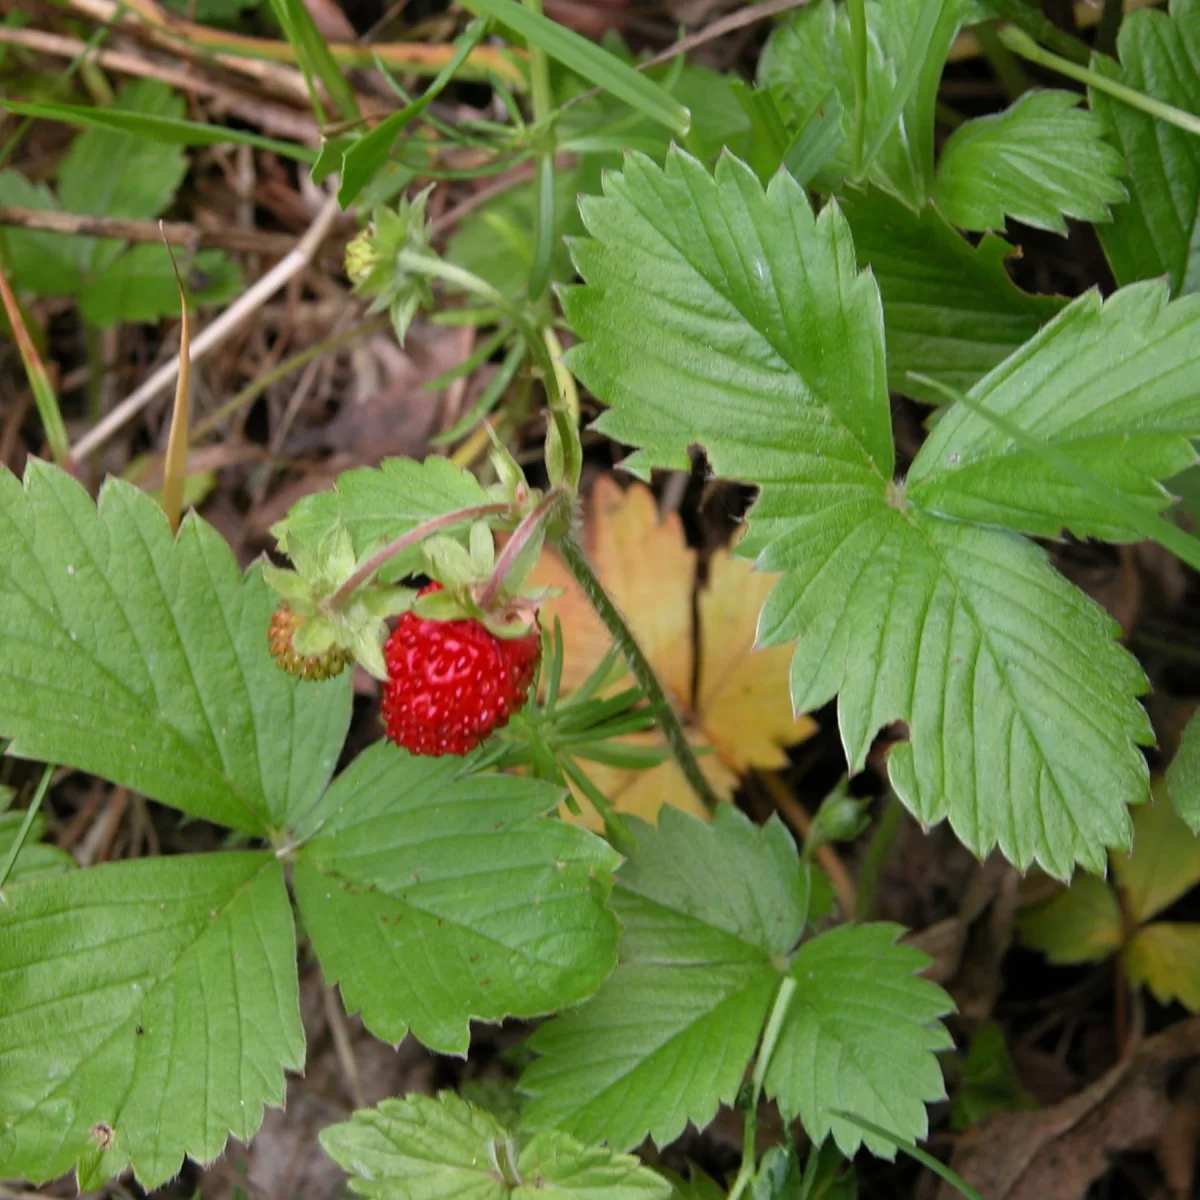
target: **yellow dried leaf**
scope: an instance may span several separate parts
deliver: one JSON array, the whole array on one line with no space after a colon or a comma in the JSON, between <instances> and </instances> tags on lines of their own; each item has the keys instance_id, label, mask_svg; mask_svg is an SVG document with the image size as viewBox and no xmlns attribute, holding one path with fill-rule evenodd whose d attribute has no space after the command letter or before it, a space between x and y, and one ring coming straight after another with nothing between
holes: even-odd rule
<instances>
[{"instance_id":1,"label":"yellow dried leaf","mask_svg":"<svg viewBox=\"0 0 1200 1200\"><path fill-rule=\"evenodd\" d=\"M681 522L673 513L660 520L652 491L637 483L624 492L610 477L601 477L594 487L584 543L596 573L624 616L678 710L693 740L708 742L716 752L700 757L701 767L720 797L731 798L739 775L753 767L779 767L787 761L783 748L809 736L816 727L809 717L793 717L788 686L790 648L753 650L758 612L775 578L753 572L750 565L721 550L710 561L709 581L697 599L701 629L700 674L696 696L692 694L697 636L692 617L697 555L687 547ZM579 686L608 650L612 641L573 578L557 557L547 551L530 580L531 585L558 587L565 593L544 605L542 621L548 626L557 614L564 628L563 694ZM663 802L705 816L702 806L672 761L646 771L630 771L593 763L580 764L618 811L654 820ZM601 821L581 796L586 824L599 829ZM662 746L657 732L627 740Z\"/></svg>"},{"instance_id":2,"label":"yellow dried leaf","mask_svg":"<svg viewBox=\"0 0 1200 1200\"><path fill-rule=\"evenodd\" d=\"M706 736L725 763L740 775L752 767L777 768L786 764L785 747L806 739L815 731L815 724L808 715L794 716L789 689L790 645L755 650L754 645L758 615L777 577L755 572L749 562L719 550L710 559L708 581L698 600L701 641L697 716Z\"/></svg>"},{"instance_id":3,"label":"yellow dried leaf","mask_svg":"<svg viewBox=\"0 0 1200 1200\"><path fill-rule=\"evenodd\" d=\"M1146 985L1162 1004L1177 1000L1193 1012L1200 1011L1200 925L1159 922L1147 926L1138 931L1128 944L1125 955L1126 970L1132 982Z\"/></svg>"}]
</instances>

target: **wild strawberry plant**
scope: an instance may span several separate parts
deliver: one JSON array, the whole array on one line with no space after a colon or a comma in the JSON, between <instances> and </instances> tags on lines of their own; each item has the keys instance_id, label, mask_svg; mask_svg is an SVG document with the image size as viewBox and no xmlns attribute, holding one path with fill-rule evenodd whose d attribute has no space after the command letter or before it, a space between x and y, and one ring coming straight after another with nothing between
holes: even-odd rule
<instances>
[{"instance_id":1,"label":"wild strawberry plant","mask_svg":"<svg viewBox=\"0 0 1200 1200\"><path fill-rule=\"evenodd\" d=\"M904 724L887 766L896 796L926 826L945 820L968 848L1067 879L1076 867L1133 881L1131 808L1148 799L1146 678L1109 616L1058 572L1036 538L1158 539L1196 567L1197 542L1172 523L1165 481L1194 464L1200 428L1200 304L1195 231L1200 15L1194 0L1127 18L1112 61L1059 34L1019 2L818 0L781 19L762 53L756 87L678 64L645 71L509 0L467 0L476 15L428 91L364 134L353 93L298 0L274 0L280 23L340 120L312 170L364 213L346 271L402 339L422 307L492 331L464 371L502 353L502 371L455 436L496 418L487 476L437 456L356 470L296 506L275 529L281 559L241 571L221 536L194 514L174 533L150 496L110 480L95 501L63 471L32 461L23 480L0 475L0 730L11 756L87 772L232 832L242 848L76 869L37 841L50 766L25 817L0 816L0 1174L42 1181L73 1169L87 1189L129 1168L148 1188L252 1135L305 1057L296 968L298 926L345 1003L379 1039L466 1054L472 1021L538 1018L519 1114L502 1118L451 1093L391 1100L325 1132L321 1142L364 1196L721 1196L711 1179L674 1180L628 1155L648 1137L661 1146L731 1103L744 1113L746 1151L729 1196L853 1195L842 1158L916 1149L942 1081L950 1002L898 927L836 914L816 850L861 831L859 805L835 793L800 848L776 818L761 827L718 797L676 708L579 542L580 384L605 408L593 428L630 448L629 470L688 469L698 448L713 474L757 493L736 553L777 578L757 613L757 643L790 654L788 725L835 697L848 771L859 772L881 728ZM961 123L935 155L935 106L944 60L961 28L999 15L1009 47L1090 87L1032 91L1003 112ZM393 201L415 172L436 170L421 126L485 150L495 170L532 159L527 190L488 207L439 255L420 193ZM1007 219L1061 233L1068 218L1096 222L1120 289L1068 299L1024 293L1005 272ZM448 126L428 106L496 29L526 43L530 107L495 79L511 123ZM708 819L663 806L656 825L617 811L579 760L643 771L670 755ZM537 617L551 595L534 571L548 545L616 647L562 685L570 634ZM353 663L381 681L387 736L345 764ZM914 458L899 461L889 391L941 407ZM790 1146L756 1157L757 1109L766 1098L812 1139L803 1168ZM1198 823L1195 722L1167 780L1181 820ZM507 444L535 402L545 411L545 462L527 479ZM105 116L111 127L178 140L202 137L185 122ZM569 784L596 807L605 838L559 817ZM15 110L95 124L87 109L16 104ZM1150 924L1125 949L1153 988L1146 956ZM628 741L658 724L662 744ZM1165 820L1165 799L1136 820Z\"/></svg>"}]
</instances>

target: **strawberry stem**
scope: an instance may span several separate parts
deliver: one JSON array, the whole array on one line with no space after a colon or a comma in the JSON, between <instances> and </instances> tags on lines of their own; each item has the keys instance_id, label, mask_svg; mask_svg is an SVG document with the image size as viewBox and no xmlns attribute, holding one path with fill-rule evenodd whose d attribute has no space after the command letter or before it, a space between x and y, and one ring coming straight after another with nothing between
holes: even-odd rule
<instances>
[{"instance_id":1,"label":"strawberry stem","mask_svg":"<svg viewBox=\"0 0 1200 1200\"><path fill-rule=\"evenodd\" d=\"M652 667L640 648L628 626L595 574L576 540L568 534L559 544L559 553L624 656L635 678L645 694L657 722L665 735L669 749L692 789L708 809L715 810L720 801L703 773L678 717Z\"/></svg>"},{"instance_id":2,"label":"strawberry stem","mask_svg":"<svg viewBox=\"0 0 1200 1200\"><path fill-rule=\"evenodd\" d=\"M436 517L415 527L382 548L355 571L337 590L329 599L329 607L335 611L344 607L358 587L367 581L387 562L401 552L417 544L429 536L446 528L483 517L508 513L512 507L504 502L465 508Z\"/></svg>"},{"instance_id":3,"label":"strawberry stem","mask_svg":"<svg viewBox=\"0 0 1200 1200\"><path fill-rule=\"evenodd\" d=\"M506 578L518 557L555 507L566 495L565 489L557 488L548 492L520 523L506 544L496 562L492 573L478 597L479 606L487 612L503 586Z\"/></svg>"}]
</instances>

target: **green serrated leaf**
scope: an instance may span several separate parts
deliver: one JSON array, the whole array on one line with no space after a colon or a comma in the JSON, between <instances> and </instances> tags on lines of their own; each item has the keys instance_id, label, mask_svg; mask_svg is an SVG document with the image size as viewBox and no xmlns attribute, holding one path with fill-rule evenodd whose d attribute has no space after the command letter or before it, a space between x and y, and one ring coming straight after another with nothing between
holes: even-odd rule
<instances>
[{"instance_id":1,"label":"green serrated leaf","mask_svg":"<svg viewBox=\"0 0 1200 1200\"><path fill-rule=\"evenodd\" d=\"M866 192L848 188L841 205L853 234L859 267L871 267L883 301L889 389L931 404L945 404L946 396L910 378L908 372L920 372L964 392L1028 340L1067 303L1062 297L1028 295L1012 282L1004 262L1015 250L1005 240L988 234L975 246L953 230L931 205L915 213L886 193L874 188Z\"/></svg>"},{"instance_id":2,"label":"green serrated leaf","mask_svg":"<svg viewBox=\"0 0 1200 1200\"><path fill-rule=\"evenodd\" d=\"M133 246L98 272L82 289L79 298L80 312L89 323L100 328L107 328L122 322L154 322L166 316L177 316L179 311L179 296L170 258L165 247L150 243ZM185 282L191 285L190 301L199 306L224 304L236 297L242 286L241 269L220 250L204 250L195 255Z\"/></svg>"},{"instance_id":3,"label":"green serrated leaf","mask_svg":"<svg viewBox=\"0 0 1200 1200\"><path fill-rule=\"evenodd\" d=\"M380 1200L609 1200L668 1200L672 1193L670 1183L632 1157L581 1144L562 1132L537 1134L522 1145L495 1118L449 1091L434 1097L413 1094L403 1100L386 1100L375 1109L357 1112L352 1120L323 1130L319 1140L330 1156L351 1174L350 1187L357 1194Z\"/></svg>"},{"instance_id":4,"label":"green serrated leaf","mask_svg":"<svg viewBox=\"0 0 1200 1200\"><path fill-rule=\"evenodd\" d=\"M1115 879L1123 891L1129 914L1136 924L1146 921L1163 911L1200 882L1200 837L1192 832L1174 809L1163 787L1156 782L1152 801L1135 809L1133 851L1130 855L1114 854L1112 866Z\"/></svg>"},{"instance_id":5,"label":"green serrated leaf","mask_svg":"<svg viewBox=\"0 0 1200 1200\"><path fill-rule=\"evenodd\" d=\"M1125 201L1129 195L1120 180L1125 168L1121 157L1104 139L1104 123L1092 113L1077 107L1081 97L1065 90L1028 92L1004 112L970 120L955 130L943 148L933 192L934 203L951 223L972 231L1002 230L1006 216L1059 234L1066 234L1065 216L1097 222L1110 220L1110 206Z\"/></svg>"},{"instance_id":6,"label":"green serrated leaf","mask_svg":"<svg viewBox=\"0 0 1200 1200\"><path fill-rule=\"evenodd\" d=\"M73 295L81 285L81 266L87 262L92 250L93 240L5 227L0 229L0 246L3 250L5 268L15 288L42 296ZM35 185L14 169L0 170L0 203L46 211L60 211L60 206L50 189L43 184Z\"/></svg>"},{"instance_id":7,"label":"green serrated leaf","mask_svg":"<svg viewBox=\"0 0 1200 1200\"><path fill-rule=\"evenodd\" d=\"M1164 281L1153 281L1129 286L1102 303L1098 291L1089 291L971 390L970 398L1066 455L1152 515L1168 507L1170 496L1160 482L1196 461L1189 435L1200 431L1200 296L1171 302ZM940 420L909 469L909 499L941 515L1010 527L1034 535L1055 536L1065 527L1078 536L1118 541L1141 541L1144 531L1132 527L1116 506L1104 505L1029 451L1017 445L986 418L958 404Z\"/></svg>"},{"instance_id":8,"label":"green serrated leaf","mask_svg":"<svg viewBox=\"0 0 1200 1200\"><path fill-rule=\"evenodd\" d=\"M30 459L24 485L7 471L0 472L0 733L13 739L9 753L89 771L192 814L257 835L281 830L314 804L332 772L349 723L350 679L305 684L278 670L268 652L266 632L273 599L257 570L243 577L225 540L195 515L186 518L176 540L156 502L126 483L112 479L103 487L98 508L75 481L58 469Z\"/></svg>"},{"instance_id":9,"label":"green serrated leaf","mask_svg":"<svg viewBox=\"0 0 1200 1200\"><path fill-rule=\"evenodd\" d=\"M1106 881L1093 875L1080 874L1065 888L1021 916L1018 922L1018 930L1022 943L1045 954L1050 963L1061 965L1103 961L1118 950L1123 940L1123 924L1116 895Z\"/></svg>"},{"instance_id":10,"label":"green serrated leaf","mask_svg":"<svg viewBox=\"0 0 1200 1200\"><path fill-rule=\"evenodd\" d=\"M312 544L340 519L350 533L355 551L361 556L432 518L462 508L489 503L490 497L474 475L436 454L421 462L406 458L386 459L379 468L359 468L340 475L336 487L305 498L295 504L276 531ZM419 546L404 560L410 572L422 560ZM470 525L464 523L460 530L447 531L468 538ZM400 572L394 568L389 578L399 578Z\"/></svg>"},{"instance_id":11,"label":"green serrated leaf","mask_svg":"<svg viewBox=\"0 0 1200 1200\"><path fill-rule=\"evenodd\" d=\"M797 984L766 1078L766 1092L776 1098L786 1118L799 1117L816 1144L831 1133L841 1153L851 1157L863 1142L877 1157L894 1158L895 1146L830 1113L830 1109L846 1111L880 1124L904 1138L923 1139L927 1130L926 1103L944 1098L945 1092L936 1053L954 1045L939 1019L954 1008L948 996L938 986L916 975L930 963L922 952L896 942L904 929L890 924L841 926L803 944L788 969Z\"/></svg>"},{"instance_id":12,"label":"green serrated leaf","mask_svg":"<svg viewBox=\"0 0 1200 1200\"><path fill-rule=\"evenodd\" d=\"M740 553L758 557L759 569L782 574L759 619L760 645L797 641L791 696L798 712L814 709L838 694L842 738L852 770L860 769L876 732L893 719L907 722L911 739L890 752L890 777L905 803L925 824L948 818L959 837L981 856L996 845L1021 867L1035 860L1065 878L1076 861L1103 871L1107 847L1129 844L1128 805L1145 795L1147 770L1136 743L1153 739L1146 715L1134 699L1146 686L1139 666L1114 640L1116 622L1050 568L1043 553L1022 537L929 512L892 474L894 465L878 291L869 275L858 273L849 228L834 203L815 218L802 191L789 176L777 176L765 193L745 165L725 157L712 177L695 161L676 151L662 171L637 155L608 180L605 198L582 202L590 237L574 249L586 286L565 293L565 310L583 342L570 356L580 379L609 407L596 424L611 437L639 448L628 466L688 469L690 446L703 446L715 474L760 488ZM1149 412L1173 394L1172 415L1191 412L1187 369L1149 375L1148 355L1135 354L1137 379L1106 362L1110 389L1138 414L1145 386ZM1155 325L1163 305L1144 291L1111 302L1140 329L1173 330L1192 321L1181 301ZM991 391L1010 378L1033 391L1034 355L1018 352L1015 368L1003 363L976 388ZM917 462L925 468L964 420L950 411ZM1159 428L1137 464L1174 457L1178 436ZM1083 320L1088 337L1095 333L1086 298L1059 321ZM1043 487L1032 494L1044 506L1073 489ZM1037 426L1057 419L1053 406L1025 416ZM1046 332L1052 355L1069 353L1049 326ZM1170 353L1189 362L1180 337ZM1090 420L1107 430L1107 412ZM1085 359L1071 364L1091 376Z\"/></svg>"},{"instance_id":13,"label":"green serrated leaf","mask_svg":"<svg viewBox=\"0 0 1200 1200\"><path fill-rule=\"evenodd\" d=\"M1200 156L1194 135L1091 88L1088 100L1123 156L1132 201L1116 209L1111 223L1099 226L1097 232L1117 281L1122 284L1167 274L1174 294L1200 292ZM1195 0L1172 0L1168 14L1153 8L1127 14L1117 38L1121 67L1099 54L1093 58L1092 68L1156 99L1200 116L1200 4Z\"/></svg>"},{"instance_id":14,"label":"green serrated leaf","mask_svg":"<svg viewBox=\"0 0 1200 1200\"><path fill-rule=\"evenodd\" d=\"M660 1146L676 1138L689 1120L702 1129L736 1094L781 975L781 962L802 933L807 902L804 878L791 837L777 819L758 829L731 805L722 805L710 824L665 806L657 829L635 818L624 818L637 845L619 872L611 903L623 925L619 967L590 1003L556 1018L536 1031L529 1045L543 1055L524 1074L520 1087L532 1096L524 1117L530 1128L561 1128L585 1140L604 1140L615 1148L633 1147L649 1134Z\"/></svg>"},{"instance_id":15,"label":"green serrated leaf","mask_svg":"<svg viewBox=\"0 0 1200 1200\"><path fill-rule=\"evenodd\" d=\"M1147 986L1159 1002L1164 1004L1177 1001L1193 1012L1200 1011L1200 924L1157 922L1143 928L1136 933L1126 948L1124 958L1125 967L1131 982Z\"/></svg>"},{"instance_id":16,"label":"green serrated leaf","mask_svg":"<svg viewBox=\"0 0 1200 1200\"><path fill-rule=\"evenodd\" d=\"M75 868L75 861L69 853L55 846L43 844L41 840L45 833L45 817L39 813L33 820L24 843L8 878L8 884L59 874ZM0 788L0 865L6 861L26 814L22 811L5 811L9 797L7 789Z\"/></svg>"},{"instance_id":17,"label":"green serrated leaf","mask_svg":"<svg viewBox=\"0 0 1200 1200\"><path fill-rule=\"evenodd\" d=\"M1200 710L1192 716L1185 730L1178 750L1168 769L1166 777L1172 802L1176 810L1194 833L1200 834Z\"/></svg>"},{"instance_id":18,"label":"green serrated leaf","mask_svg":"<svg viewBox=\"0 0 1200 1200\"><path fill-rule=\"evenodd\" d=\"M933 116L943 61L964 15L961 0L947 0L946 19L938 22L933 36L917 48L919 68L900 113L887 130L891 98L909 56L923 8L922 0L893 0L888 3L867 2L867 107L865 117L865 142L879 144L867 177L916 210L928 199L933 180ZM798 131L820 117L832 90L837 95L841 114L840 146L811 182L823 191L837 191L852 167L850 149L856 109L851 63L852 59L849 6L818 0L800 8L777 28L765 47L758 66L759 84L777 89L790 103Z\"/></svg>"},{"instance_id":19,"label":"green serrated leaf","mask_svg":"<svg viewBox=\"0 0 1200 1200\"><path fill-rule=\"evenodd\" d=\"M65 211L133 219L156 218L171 202L187 171L187 157L182 146L167 147L119 127L119 122L141 119L180 120L184 111L184 99L159 81L144 79L128 83L110 108L93 110L98 121L116 121L112 128L99 124L86 128L73 142L59 168L59 198ZM112 246L110 242L96 242L97 247Z\"/></svg>"},{"instance_id":20,"label":"green serrated leaf","mask_svg":"<svg viewBox=\"0 0 1200 1200\"><path fill-rule=\"evenodd\" d=\"M81 1186L94 1187L131 1164L140 1183L149 1190L179 1172L185 1155L205 1163L221 1153L229 1135L247 1141L261 1122L264 1105L284 1101L284 1069L303 1065L304 1037L300 1021L292 917L282 870L270 853L216 853L124 862L8 887L0 911L0 1059L4 1064L4 1085L0 1093L0 1160L7 1174L45 1182L81 1164Z\"/></svg>"},{"instance_id":21,"label":"green serrated leaf","mask_svg":"<svg viewBox=\"0 0 1200 1200\"><path fill-rule=\"evenodd\" d=\"M595 990L614 962L618 924L604 906L617 856L604 842L584 830L547 817L561 800L561 789L532 780L492 774L469 775L461 759L412 757L389 743L378 744L360 756L329 790L310 821L317 834L302 847L295 871L295 887L305 924L329 981L339 983L346 1003L379 1038L398 1043L409 1029L429 1047L448 1054L467 1051L469 1021L536 1016L579 1001Z\"/></svg>"}]
</instances>

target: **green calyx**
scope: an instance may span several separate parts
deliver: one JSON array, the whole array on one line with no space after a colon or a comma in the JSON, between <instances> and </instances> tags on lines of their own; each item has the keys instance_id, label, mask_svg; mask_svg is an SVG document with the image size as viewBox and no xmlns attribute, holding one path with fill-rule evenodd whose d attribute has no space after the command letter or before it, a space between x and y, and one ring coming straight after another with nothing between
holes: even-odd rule
<instances>
[{"instance_id":1,"label":"green calyx","mask_svg":"<svg viewBox=\"0 0 1200 1200\"><path fill-rule=\"evenodd\" d=\"M388 311L398 339L403 344L409 326L420 306L432 302L432 294L427 280L404 269L400 264L400 256L406 252L430 255L430 232L426 218L426 205L429 189L425 189L413 199L402 198L395 210L380 205L374 210L370 224L351 241L346 250L345 269L357 294L373 298L369 312Z\"/></svg>"},{"instance_id":2,"label":"green calyx","mask_svg":"<svg viewBox=\"0 0 1200 1200\"><path fill-rule=\"evenodd\" d=\"M294 652L303 657L317 657L339 650L349 655L381 681L387 677L382 648L388 634L387 619L408 610L415 594L413 589L370 581L356 588L347 601L337 606L332 601L339 588L353 576L359 565L347 529L339 522L312 548L280 525L274 528L281 550L289 555L295 568L290 570L263 564L263 577L299 619L293 635Z\"/></svg>"}]
</instances>

